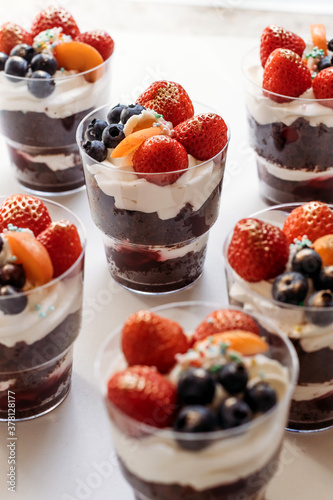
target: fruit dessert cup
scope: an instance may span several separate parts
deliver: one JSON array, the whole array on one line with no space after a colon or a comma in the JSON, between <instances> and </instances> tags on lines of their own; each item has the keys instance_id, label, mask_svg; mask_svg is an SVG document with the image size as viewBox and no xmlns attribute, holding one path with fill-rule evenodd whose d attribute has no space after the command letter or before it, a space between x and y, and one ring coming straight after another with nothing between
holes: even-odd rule
<instances>
[{"instance_id":1,"label":"fruit dessert cup","mask_svg":"<svg viewBox=\"0 0 333 500\"><path fill-rule=\"evenodd\" d=\"M62 402L70 390L73 354L73 344L80 331L83 293L83 276L85 241L85 231L79 219L69 210L58 204L28 195L14 195L6 199L1 196L0 215L0 420L14 419L21 420L34 418L50 411Z\"/></svg>"},{"instance_id":2,"label":"fruit dessert cup","mask_svg":"<svg viewBox=\"0 0 333 500\"><path fill-rule=\"evenodd\" d=\"M217 219L229 137L229 132L223 118L198 104L195 110L187 93L180 85L173 82L160 81L154 83L131 105L104 106L87 116L79 126L77 138L81 151L92 218L102 234L110 273L115 280L127 288L143 293L169 293L191 285L200 277L203 268L209 231Z\"/></svg>"},{"instance_id":3,"label":"fruit dessert cup","mask_svg":"<svg viewBox=\"0 0 333 500\"><path fill-rule=\"evenodd\" d=\"M12 165L19 182L29 191L52 194L61 194L81 188L85 184L80 154L75 139L76 128L86 114L109 100L111 60L114 44L110 35L100 29L81 33L72 16L62 7L48 7L36 15L28 33L15 23L6 23L0 27L0 129L6 141Z\"/></svg>"},{"instance_id":4,"label":"fruit dessert cup","mask_svg":"<svg viewBox=\"0 0 333 500\"><path fill-rule=\"evenodd\" d=\"M297 356L289 340L262 318L246 314L237 308L220 309L219 305L201 302L182 302L132 314L125 323L111 334L102 347L96 363L97 373L111 423L112 435L123 474L132 487L137 500L204 500L263 499L267 484L276 471L292 392L298 371Z\"/></svg>"},{"instance_id":5,"label":"fruit dessert cup","mask_svg":"<svg viewBox=\"0 0 333 500\"><path fill-rule=\"evenodd\" d=\"M272 25L263 30L259 47L251 50L244 58L242 67L244 76L245 95L249 129L249 141L255 152L261 196L267 201L275 204L318 200L328 203L333 203L333 95L332 89L333 74L332 59L333 43L326 41L325 27L321 25L311 25L311 42L306 45L302 38L282 28Z\"/></svg>"},{"instance_id":6,"label":"fruit dessert cup","mask_svg":"<svg viewBox=\"0 0 333 500\"><path fill-rule=\"evenodd\" d=\"M333 426L333 253L333 212L329 206L320 202L311 202L304 204L288 204L277 206L264 210L238 222L233 232L226 240L224 253L227 282L230 303L241 306L247 311L259 313L268 317L289 337L297 352L300 365L299 379L293 395L288 427L300 431L310 431L322 430Z\"/></svg>"}]
</instances>

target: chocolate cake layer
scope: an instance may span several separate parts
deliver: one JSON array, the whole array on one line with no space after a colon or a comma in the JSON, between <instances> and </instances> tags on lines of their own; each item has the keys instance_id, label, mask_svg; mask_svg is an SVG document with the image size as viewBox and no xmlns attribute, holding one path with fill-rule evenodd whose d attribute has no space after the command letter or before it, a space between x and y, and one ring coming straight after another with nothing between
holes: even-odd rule
<instances>
[{"instance_id":1,"label":"chocolate cake layer","mask_svg":"<svg viewBox=\"0 0 333 500\"><path fill-rule=\"evenodd\" d=\"M300 340L290 338L293 344L297 353L300 365L300 370L298 382L299 384L318 383L323 383L331 381L333 378L333 350L327 347L315 351L307 352L302 349Z\"/></svg>"},{"instance_id":2,"label":"chocolate cake layer","mask_svg":"<svg viewBox=\"0 0 333 500\"><path fill-rule=\"evenodd\" d=\"M293 400L291 405L289 417L288 428L296 430L320 430L333 426L333 391L323 396L306 401L299 401Z\"/></svg>"}]
</instances>

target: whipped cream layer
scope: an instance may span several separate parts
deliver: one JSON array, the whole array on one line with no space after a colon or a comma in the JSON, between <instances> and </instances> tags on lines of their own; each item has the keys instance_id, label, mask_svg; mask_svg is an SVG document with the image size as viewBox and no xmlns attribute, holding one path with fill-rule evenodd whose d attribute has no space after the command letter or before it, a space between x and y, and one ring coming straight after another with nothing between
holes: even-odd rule
<instances>
[{"instance_id":1,"label":"whipped cream layer","mask_svg":"<svg viewBox=\"0 0 333 500\"><path fill-rule=\"evenodd\" d=\"M323 182L326 179L331 179L333 171L333 157L332 160L332 168L328 168L323 171L317 172L299 169L291 169L284 167L278 164L267 160L261 156L255 153L257 163L267 171L271 175L282 180L293 182L308 182L314 180L319 180Z\"/></svg>"},{"instance_id":2,"label":"whipped cream layer","mask_svg":"<svg viewBox=\"0 0 333 500\"><path fill-rule=\"evenodd\" d=\"M297 385L293 393L292 399L295 401L311 401L317 398L321 398L331 393L333 394L333 378L332 380L324 383L308 384Z\"/></svg>"}]
</instances>

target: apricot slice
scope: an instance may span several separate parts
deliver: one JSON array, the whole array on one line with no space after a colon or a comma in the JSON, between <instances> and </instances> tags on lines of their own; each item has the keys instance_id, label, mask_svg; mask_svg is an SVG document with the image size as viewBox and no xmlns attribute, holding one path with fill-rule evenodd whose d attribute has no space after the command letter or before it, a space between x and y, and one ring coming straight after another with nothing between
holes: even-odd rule
<instances>
[{"instance_id":1,"label":"apricot slice","mask_svg":"<svg viewBox=\"0 0 333 500\"><path fill-rule=\"evenodd\" d=\"M161 127L152 127L146 129L140 130L133 133L124 138L116 147L112 152L111 157L116 158L123 157L134 151L147 139L153 136L163 134Z\"/></svg>"},{"instance_id":2,"label":"apricot slice","mask_svg":"<svg viewBox=\"0 0 333 500\"><path fill-rule=\"evenodd\" d=\"M104 70L103 66L99 67L104 62L104 61L100 53L92 46L82 42L72 41L57 45L54 54L59 68L64 68L68 70L76 70L79 72L87 72L84 76L87 81L93 83L102 76ZM88 71L97 67L96 71Z\"/></svg>"},{"instance_id":3,"label":"apricot slice","mask_svg":"<svg viewBox=\"0 0 333 500\"><path fill-rule=\"evenodd\" d=\"M47 283L52 279L53 273L53 266L49 254L44 246L36 239L34 235L29 232L22 232L10 231L5 233L5 237L9 243L12 253L16 258L15 263L22 264L27 279L35 286L40 286Z\"/></svg>"},{"instance_id":4,"label":"apricot slice","mask_svg":"<svg viewBox=\"0 0 333 500\"><path fill-rule=\"evenodd\" d=\"M194 349L199 351L207 349L210 345L227 344L229 349L236 351L245 356L249 355L253 355L266 352L268 349L268 344L259 335L242 330L231 330L220 333L217 333L195 343L193 347Z\"/></svg>"},{"instance_id":5,"label":"apricot slice","mask_svg":"<svg viewBox=\"0 0 333 500\"><path fill-rule=\"evenodd\" d=\"M310 25L310 31L312 40L314 47L316 47L323 50L326 57L327 53L327 47L326 30L325 25L321 24L312 24L314 25Z\"/></svg>"},{"instance_id":6,"label":"apricot slice","mask_svg":"<svg viewBox=\"0 0 333 500\"><path fill-rule=\"evenodd\" d=\"M321 256L323 263L324 266L328 266L333 265L333 234L328 234L317 239L313 244L313 249Z\"/></svg>"}]
</instances>

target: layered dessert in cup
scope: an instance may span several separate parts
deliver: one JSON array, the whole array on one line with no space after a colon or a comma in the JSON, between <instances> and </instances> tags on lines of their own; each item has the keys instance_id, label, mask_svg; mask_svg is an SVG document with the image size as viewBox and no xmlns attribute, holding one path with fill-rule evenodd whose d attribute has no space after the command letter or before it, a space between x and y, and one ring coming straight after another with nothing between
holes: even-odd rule
<instances>
[{"instance_id":1,"label":"layered dessert in cup","mask_svg":"<svg viewBox=\"0 0 333 500\"><path fill-rule=\"evenodd\" d=\"M310 202L302 205L288 204L272 207L255 214L238 222L226 241L224 251L225 265L230 303L242 306L245 311L256 312L268 317L289 337L297 352L300 365L299 379L293 395L288 427L293 430L308 432L325 429L333 426L333 238L333 213L331 207L321 202Z\"/></svg>"},{"instance_id":2,"label":"layered dessert in cup","mask_svg":"<svg viewBox=\"0 0 333 500\"><path fill-rule=\"evenodd\" d=\"M70 391L74 342L80 332L83 294L83 277L85 242L85 231L79 219L69 210L58 204L28 195L18 194L7 198L1 197L0 214L0 420L14 419L19 420L31 419L49 412L63 401Z\"/></svg>"},{"instance_id":3,"label":"layered dessert in cup","mask_svg":"<svg viewBox=\"0 0 333 500\"><path fill-rule=\"evenodd\" d=\"M289 340L261 318L247 314L236 308L221 309L220 305L198 302L181 302L150 310L140 310L130 316L125 323L111 334L102 347L96 365L102 393L111 422L112 436L123 474L133 489L136 500L201 500L207 498L214 500L264 499L267 484L276 471L293 387L297 377L297 356ZM138 349L139 344L146 348Z\"/></svg>"},{"instance_id":4,"label":"layered dessert in cup","mask_svg":"<svg viewBox=\"0 0 333 500\"><path fill-rule=\"evenodd\" d=\"M312 25L309 36L303 38L278 26L273 25L266 28L262 34L259 47L252 49L244 58L242 67L244 76L245 95L249 129L249 141L255 153L261 196L267 201L275 204L318 200L328 203L333 203L333 93L332 89L333 73L332 61L333 49L333 41L327 41L325 27L321 25ZM307 39L311 40L306 44Z\"/></svg>"},{"instance_id":5,"label":"layered dessert in cup","mask_svg":"<svg viewBox=\"0 0 333 500\"><path fill-rule=\"evenodd\" d=\"M102 234L110 273L115 280L129 289L144 293L169 293L191 285L200 277L203 269L209 232L218 216L223 177L229 138L229 130L222 117L201 105L194 106L187 93L178 83L166 81L156 81L132 104L107 105L88 115L79 126L77 138L81 151L92 218Z\"/></svg>"},{"instance_id":6,"label":"layered dessert in cup","mask_svg":"<svg viewBox=\"0 0 333 500\"><path fill-rule=\"evenodd\" d=\"M48 7L36 15L28 33L16 24L8 22L0 27L0 128L7 144L11 162L18 180L29 191L52 194L68 192L81 188L84 184L84 177L81 160L75 137L77 126L85 115L93 109L108 101L110 93L111 56L114 46L113 40L109 34L101 30L81 32L70 13L61 7Z\"/></svg>"}]
</instances>

